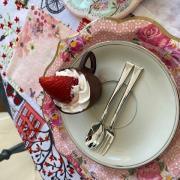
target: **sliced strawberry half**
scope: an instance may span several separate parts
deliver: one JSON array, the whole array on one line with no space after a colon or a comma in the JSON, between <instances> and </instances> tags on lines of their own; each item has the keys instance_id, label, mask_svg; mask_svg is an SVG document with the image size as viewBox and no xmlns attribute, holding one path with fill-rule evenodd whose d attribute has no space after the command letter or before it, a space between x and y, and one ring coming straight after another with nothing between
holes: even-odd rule
<instances>
[{"instance_id":1,"label":"sliced strawberry half","mask_svg":"<svg viewBox=\"0 0 180 180\"><path fill-rule=\"evenodd\" d=\"M68 103L72 101L73 95L71 91L73 86L77 85L78 83L78 79L73 77L65 76L51 76L47 77L41 77L40 76L39 81L43 89L54 99L58 101L64 103Z\"/></svg>"}]
</instances>

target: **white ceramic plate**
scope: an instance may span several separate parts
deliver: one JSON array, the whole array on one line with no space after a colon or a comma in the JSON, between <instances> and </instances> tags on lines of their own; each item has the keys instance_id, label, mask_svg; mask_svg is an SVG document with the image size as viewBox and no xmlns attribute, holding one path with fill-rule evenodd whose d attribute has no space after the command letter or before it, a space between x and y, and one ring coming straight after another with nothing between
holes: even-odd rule
<instances>
[{"instance_id":1,"label":"white ceramic plate","mask_svg":"<svg viewBox=\"0 0 180 180\"><path fill-rule=\"evenodd\" d=\"M132 168L140 166L149 162L158 156L163 152L170 142L175 132L178 123L179 107L179 103L177 91L174 82L169 74L158 58L150 52L142 47L128 42L118 41L113 42L108 42L97 44L89 49L95 53L97 60L97 69L96 74L103 83L103 94L99 101L92 107L81 113L73 115L62 114L64 120L65 126L71 137L80 150L92 159L104 165L116 168ZM100 117L122 71L124 65L126 61L129 61L144 68L144 72L140 79L137 83L123 108L119 113L117 126L115 131L116 137L110 149L105 156L103 156L87 148L85 144L85 137L93 122L97 122ZM111 108L111 112L107 119L107 123L108 123L119 100L117 97ZM118 94L121 96L122 92Z\"/></svg>"}]
</instances>

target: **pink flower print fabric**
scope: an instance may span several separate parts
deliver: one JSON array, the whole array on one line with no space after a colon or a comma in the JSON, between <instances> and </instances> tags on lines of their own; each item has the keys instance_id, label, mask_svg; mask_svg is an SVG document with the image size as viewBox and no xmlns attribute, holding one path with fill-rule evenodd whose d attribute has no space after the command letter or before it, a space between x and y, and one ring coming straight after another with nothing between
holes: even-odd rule
<instances>
[{"instance_id":1,"label":"pink flower print fabric","mask_svg":"<svg viewBox=\"0 0 180 180\"><path fill-rule=\"evenodd\" d=\"M155 46L163 47L168 46L166 45L170 42L170 38L165 35L164 34L160 32L159 28L153 24L151 24L143 28L139 29L139 31L137 33L138 38L143 41L147 43L149 43Z\"/></svg>"},{"instance_id":2,"label":"pink flower print fabric","mask_svg":"<svg viewBox=\"0 0 180 180\"><path fill-rule=\"evenodd\" d=\"M26 22L24 27L18 38L19 38L12 61L7 71L7 77L9 77L9 81L14 83L18 86L22 88L25 93L30 95L30 90L31 88L35 93L33 98L36 102L42 90L39 84L39 77L43 75L46 68L54 57L58 43L61 37L65 38L70 34L72 34L72 30L71 30L62 23L58 21L43 11L33 6L32 6L27 16Z\"/></svg>"}]
</instances>

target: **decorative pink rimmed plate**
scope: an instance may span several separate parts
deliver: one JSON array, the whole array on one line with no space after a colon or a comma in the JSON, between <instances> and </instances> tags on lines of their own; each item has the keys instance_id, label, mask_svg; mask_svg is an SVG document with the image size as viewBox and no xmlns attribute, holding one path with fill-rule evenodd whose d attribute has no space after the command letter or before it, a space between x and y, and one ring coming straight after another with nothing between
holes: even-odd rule
<instances>
[{"instance_id":1,"label":"decorative pink rimmed plate","mask_svg":"<svg viewBox=\"0 0 180 180\"><path fill-rule=\"evenodd\" d=\"M163 152L170 142L174 135L178 123L179 107L179 103L177 91L173 81L166 70L161 64L159 58L158 58L150 52L142 47L133 43L121 41L112 41L95 44L86 50L92 50L96 57L97 66L96 75L102 83L103 89L102 96L96 104L82 113L74 115L69 115L62 113L63 120L66 128L72 139L82 152L97 162L110 167L119 168L132 168L140 166L149 162ZM85 143L85 138L89 129L91 128L91 125L98 122L111 94L112 94L116 84L111 83L118 80L122 72L123 66L127 60L139 66L144 68L143 74L137 83L117 117L117 122L115 128L115 139L110 149L104 156L96 151L89 150ZM121 90L111 104L110 111L106 119L106 127L110 122L118 103L122 96ZM150 142L152 148L147 148ZM75 65L74 66L79 64L79 60Z\"/></svg>"},{"instance_id":2,"label":"decorative pink rimmed plate","mask_svg":"<svg viewBox=\"0 0 180 180\"><path fill-rule=\"evenodd\" d=\"M92 20L103 17L122 18L126 16L134 10L142 0L95 0L97 1L91 0L64 0L64 2L68 9L73 13L78 16L82 17L86 17L91 20Z\"/></svg>"},{"instance_id":3,"label":"decorative pink rimmed plate","mask_svg":"<svg viewBox=\"0 0 180 180\"><path fill-rule=\"evenodd\" d=\"M132 42L141 46L149 50L161 59L157 60L163 62L174 77L177 86L178 92L180 87L180 76L179 72L180 60L180 43L179 39L174 37L169 34L159 25L153 21L147 18L136 17L136 18L127 19L122 21L114 21L107 19L103 19L95 21L90 24L82 31L78 34L64 41L59 43L55 57L51 64L47 67L46 75L54 74L56 70L70 66L77 63L79 58L81 54L93 45L95 45L98 43L109 41L110 43L115 40L127 41ZM56 112L54 107L52 108L53 105L51 100L47 95L44 100L43 110L46 117L52 117L53 113ZM66 141L65 138L61 138L60 144L66 143L66 148L60 148L61 152L67 155L72 153L75 149L79 154L81 154L79 150L77 150L76 146L72 144L71 140ZM139 166L144 164L148 162L158 156L164 149L164 148L157 152L147 161L147 160L139 162L138 165L127 164L122 167L121 164L117 168L130 168ZM104 75L108 69L107 69L98 74L103 82ZM72 136L75 141L76 135L72 133L68 126L66 122L65 123L66 127ZM68 133L62 130L58 133L63 133L63 137L69 137ZM84 158L88 160L89 163L87 167L95 165L93 161L89 161L85 155ZM101 167L104 171L109 170L105 167ZM116 167L118 166L108 164L105 164L109 166ZM157 79L160 84L159 77L157 72ZM170 139L165 147L167 146L172 138L172 135ZM109 62L109 67L111 67L111 59ZM87 156L89 154L83 150ZM117 169L115 172L116 173L120 172ZM175 124L175 128L177 125L177 120ZM153 73L153 67L151 72ZM74 130L73 132L79 132ZM96 159L99 162L103 162ZM60 126L63 127L62 123ZM173 131L175 132L176 127ZM180 138L179 136L175 138ZM48 110L51 108L51 111ZM163 89L162 92L163 95Z\"/></svg>"}]
</instances>

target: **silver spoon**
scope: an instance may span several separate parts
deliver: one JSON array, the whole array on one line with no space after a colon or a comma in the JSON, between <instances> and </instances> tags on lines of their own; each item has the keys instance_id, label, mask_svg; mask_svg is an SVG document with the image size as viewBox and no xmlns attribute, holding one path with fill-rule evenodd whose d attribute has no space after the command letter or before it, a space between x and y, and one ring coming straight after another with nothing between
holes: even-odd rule
<instances>
[{"instance_id":1,"label":"silver spoon","mask_svg":"<svg viewBox=\"0 0 180 180\"><path fill-rule=\"evenodd\" d=\"M85 140L85 144L91 149L95 149L101 143L103 138L105 134L105 129L104 124L106 117L107 114L109 109L109 106L115 96L120 89L127 78L131 71L134 67L134 64L130 63L131 62L126 62L125 66L124 67L123 71L117 84L116 87L113 92L112 95L109 100L104 110L99 122L92 125L92 126L87 135Z\"/></svg>"}]
</instances>

